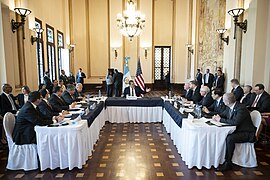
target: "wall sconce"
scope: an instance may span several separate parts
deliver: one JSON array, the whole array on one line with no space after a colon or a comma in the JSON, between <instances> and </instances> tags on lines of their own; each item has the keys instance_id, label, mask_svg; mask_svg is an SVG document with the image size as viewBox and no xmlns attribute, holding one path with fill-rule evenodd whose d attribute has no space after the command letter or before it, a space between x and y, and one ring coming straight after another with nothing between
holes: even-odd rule
<instances>
[{"instance_id":1,"label":"wall sconce","mask_svg":"<svg viewBox=\"0 0 270 180\"><path fill-rule=\"evenodd\" d=\"M234 19L234 25L235 23L234 32L234 39L236 39L236 28L237 26L241 28L245 34L247 30L247 20L246 20L243 22L238 22L238 20L239 16L246 10L243 8L235 8L237 9L232 9L228 11L228 14L232 16Z\"/></svg>"},{"instance_id":2,"label":"wall sconce","mask_svg":"<svg viewBox=\"0 0 270 180\"><path fill-rule=\"evenodd\" d=\"M41 39L41 35L44 30L45 29L37 28L33 28L33 30L37 33L37 37L31 36L31 42L33 46L34 42L40 43L39 42Z\"/></svg>"},{"instance_id":3,"label":"wall sconce","mask_svg":"<svg viewBox=\"0 0 270 180\"><path fill-rule=\"evenodd\" d=\"M70 53L74 51L76 44L69 44L68 47L69 45L69 49Z\"/></svg>"},{"instance_id":4,"label":"wall sconce","mask_svg":"<svg viewBox=\"0 0 270 180\"><path fill-rule=\"evenodd\" d=\"M223 36L223 34L228 30L224 28L220 28L222 29L216 29L217 33L219 33L221 41L222 43L222 41L226 42L227 46L229 43L229 37L228 35L225 39ZM221 45L220 48L221 50Z\"/></svg>"},{"instance_id":5,"label":"wall sconce","mask_svg":"<svg viewBox=\"0 0 270 180\"><path fill-rule=\"evenodd\" d=\"M26 20L25 21L26 16L28 16L31 12L31 10L23 8L15 8L14 11L18 14L19 14L21 18L21 22L16 22L13 18L11 21L11 25L12 31L14 34L16 30L21 26L22 26L23 35L23 39L25 39L24 29L24 25Z\"/></svg>"},{"instance_id":6,"label":"wall sconce","mask_svg":"<svg viewBox=\"0 0 270 180\"><path fill-rule=\"evenodd\" d=\"M192 49L192 46L194 45L190 44L186 44L186 48L187 47L189 52L192 54L194 53L194 49Z\"/></svg>"},{"instance_id":7,"label":"wall sconce","mask_svg":"<svg viewBox=\"0 0 270 180\"><path fill-rule=\"evenodd\" d=\"M146 47L142 48L144 49L144 55L145 59L147 59L148 53L148 49L150 49Z\"/></svg>"},{"instance_id":8,"label":"wall sconce","mask_svg":"<svg viewBox=\"0 0 270 180\"><path fill-rule=\"evenodd\" d=\"M118 50L119 48L118 47L114 47L113 49L114 53L114 59L116 60L118 56Z\"/></svg>"}]
</instances>

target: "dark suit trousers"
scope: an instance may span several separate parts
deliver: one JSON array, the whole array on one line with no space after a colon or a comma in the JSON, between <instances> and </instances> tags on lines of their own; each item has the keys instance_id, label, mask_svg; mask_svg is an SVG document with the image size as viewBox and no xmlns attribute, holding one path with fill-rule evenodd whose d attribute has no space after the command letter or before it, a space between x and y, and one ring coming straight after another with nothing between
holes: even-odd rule
<instances>
[{"instance_id":1,"label":"dark suit trousers","mask_svg":"<svg viewBox=\"0 0 270 180\"><path fill-rule=\"evenodd\" d=\"M256 139L255 134L254 132L234 132L236 133L229 134L226 139L226 152L225 159L227 162L232 163L231 161L234 151L235 147L235 143L238 143L255 142Z\"/></svg>"}]
</instances>

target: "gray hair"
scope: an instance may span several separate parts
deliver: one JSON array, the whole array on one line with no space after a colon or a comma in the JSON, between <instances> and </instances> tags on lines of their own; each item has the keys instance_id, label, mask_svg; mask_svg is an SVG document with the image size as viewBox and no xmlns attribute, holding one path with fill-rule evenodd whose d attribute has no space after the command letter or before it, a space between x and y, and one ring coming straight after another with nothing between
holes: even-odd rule
<instances>
[{"instance_id":1,"label":"gray hair","mask_svg":"<svg viewBox=\"0 0 270 180\"><path fill-rule=\"evenodd\" d=\"M69 91L74 91L75 90L75 86L71 84L66 86L68 87L66 88L68 92Z\"/></svg>"}]
</instances>

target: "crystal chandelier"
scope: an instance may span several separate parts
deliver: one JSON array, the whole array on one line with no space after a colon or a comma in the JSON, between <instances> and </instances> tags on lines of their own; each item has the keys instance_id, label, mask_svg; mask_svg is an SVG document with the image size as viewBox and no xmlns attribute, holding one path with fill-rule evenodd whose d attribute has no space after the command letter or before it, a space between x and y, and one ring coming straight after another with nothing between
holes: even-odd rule
<instances>
[{"instance_id":1,"label":"crystal chandelier","mask_svg":"<svg viewBox=\"0 0 270 180\"><path fill-rule=\"evenodd\" d=\"M136 11L136 3L132 0L128 0L127 3L127 9L122 13L124 14L119 13L117 16L117 26L119 29L121 34L127 37L129 37L130 41L132 41L132 38L139 35L144 27L145 21L145 16L138 11Z\"/></svg>"}]
</instances>

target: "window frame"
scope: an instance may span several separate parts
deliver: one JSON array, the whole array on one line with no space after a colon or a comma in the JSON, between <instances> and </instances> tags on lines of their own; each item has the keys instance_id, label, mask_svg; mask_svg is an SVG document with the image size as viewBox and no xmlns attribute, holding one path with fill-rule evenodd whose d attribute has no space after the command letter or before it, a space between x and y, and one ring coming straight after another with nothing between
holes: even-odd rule
<instances>
[{"instance_id":1,"label":"window frame","mask_svg":"<svg viewBox=\"0 0 270 180\"><path fill-rule=\"evenodd\" d=\"M36 54L37 61L38 75L38 80L39 84L44 83L43 80L44 75L45 71L45 67L44 54L44 48L43 33L41 33L41 39L39 43L43 46L39 47L41 46L38 47L41 48L41 52L41 54L42 52L41 57L39 53L40 51L40 50L37 49L38 48L36 44ZM42 21L39 19L35 17L35 28L36 26L36 21L39 25L40 23L40 27L42 30ZM40 61L41 59L37 58L39 57L43 58L42 59L42 72L41 73Z\"/></svg>"},{"instance_id":2,"label":"window frame","mask_svg":"<svg viewBox=\"0 0 270 180\"><path fill-rule=\"evenodd\" d=\"M54 28L51 26L47 24L46 25L46 36L47 42L46 40L47 44L46 42L47 48L47 59L48 67L48 71L50 74L50 78L52 81L56 79L57 79L57 73L56 69L57 69L56 59L55 42ZM49 42L48 33L48 29L51 29L52 30L53 38L53 42ZM51 63L49 61L50 57L49 56L53 53L50 53L49 52L49 48L48 48L50 45L51 51L52 52L52 48L54 52L54 53L52 57L51 58L52 63L51 61ZM53 62L55 66L53 68ZM50 64L51 64L51 68L50 65Z\"/></svg>"}]
</instances>

